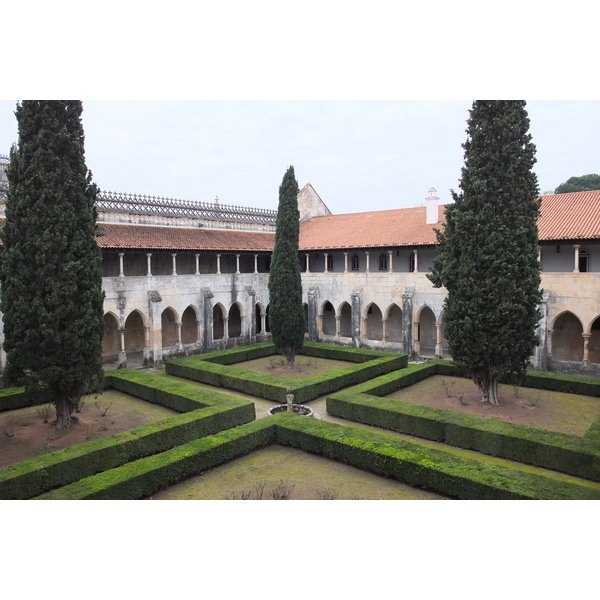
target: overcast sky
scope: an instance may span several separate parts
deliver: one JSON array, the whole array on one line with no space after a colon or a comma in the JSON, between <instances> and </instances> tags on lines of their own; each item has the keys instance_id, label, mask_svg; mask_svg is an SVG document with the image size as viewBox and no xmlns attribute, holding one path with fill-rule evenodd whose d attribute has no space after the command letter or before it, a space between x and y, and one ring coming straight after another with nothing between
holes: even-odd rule
<instances>
[{"instance_id":1,"label":"overcast sky","mask_svg":"<svg viewBox=\"0 0 600 600\"><path fill-rule=\"evenodd\" d=\"M86 160L100 189L208 202L218 197L223 204L270 208L277 208L279 184L288 165L293 165L300 188L310 182L333 214L414 206L422 204L430 187L435 187L443 203L450 201L450 189L458 189L468 111L473 101L84 101L83 121L86 138ZM569 177L600 172L598 141L600 137L600 101L533 101L526 103L538 160L535 168L541 192L552 190ZM11 143L18 138L14 109L17 101L4 100L0 102L0 153L8 154Z\"/></svg>"}]
</instances>

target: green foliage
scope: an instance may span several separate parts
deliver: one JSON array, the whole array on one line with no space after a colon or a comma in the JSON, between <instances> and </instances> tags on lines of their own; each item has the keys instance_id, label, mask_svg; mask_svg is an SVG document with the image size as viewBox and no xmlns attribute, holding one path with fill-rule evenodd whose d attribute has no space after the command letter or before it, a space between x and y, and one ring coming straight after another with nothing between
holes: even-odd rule
<instances>
[{"instance_id":1,"label":"green foliage","mask_svg":"<svg viewBox=\"0 0 600 600\"><path fill-rule=\"evenodd\" d=\"M306 321L302 301L302 287L298 256L299 236L298 186L294 173L294 168L290 166L283 178L279 191L279 200L275 241L268 284L269 294L269 321L273 341L278 351L285 356L290 365L294 363L294 358L303 345L306 328Z\"/></svg>"},{"instance_id":2,"label":"green foliage","mask_svg":"<svg viewBox=\"0 0 600 600\"><path fill-rule=\"evenodd\" d=\"M57 408L58 426L68 426L75 405L82 394L98 389L102 380L103 303L101 253L95 239L96 227L95 199L97 191L84 161L84 134L81 121L82 103L77 101L23 101L16 109L19 132L18 146L11 148L11 159L7 172L9 183L0 265L1 294L0 299L4 321L5 349L7 353L7 381L30 388L45 387L50 389Z\"/></svg>"},{"instance_id":3,"label":"green foliage","mask_svg":"<svg viewBox=\"0 0 600 600\"><path fill-rule=\"evenodd\" d=\"M27 499L52 489L149 455L155 454L202 437L255 420L255 408L252 402L229 396L133 370L118 370L107 375L107 380L118 390L169 408L188 412L117 434L90 441L0 469L0 499Z\"/></svg>"},{"instance_id":4,"label":"green foliage","mask_svg":"<svg viewBox=\"0 0 600 600\"><path fill-rule=\"evenodd\" d=\"M572 177L558 186L555 190L555 194L569 193L574 192L600 190L600 175L596 174L590 174L577 177Z\"/></svg>"},{"instance_id":5,"label":"green foliage","mask_svg":"<svg viewBox=\"0 0 600 600\"><path fill-rule=\"evenodd\" d=\"M532 170L535 160L535 147L528 132L529 122L523 101L475 101L470 112L467 140L463 146L465 150L465 162L460 183L461 194L453 193L454 203L446 207L446 223L443 231L437 231L439 250L429 278L436 287L444 286L448 292L445 302L445 334L453 360L467 369L482 391L489 388L498 377L508 372L523 373L537 343L536 329L540 316L538 306L541 298L536 219L539 211L537 179Z\"/></svg>"}]
</instances>

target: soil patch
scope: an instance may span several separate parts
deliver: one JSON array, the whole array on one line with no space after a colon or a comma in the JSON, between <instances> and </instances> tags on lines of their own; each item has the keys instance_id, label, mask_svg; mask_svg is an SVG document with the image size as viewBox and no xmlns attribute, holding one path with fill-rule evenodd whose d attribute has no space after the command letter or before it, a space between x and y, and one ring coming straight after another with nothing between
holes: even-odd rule
<instances>
[{"instance_id":1,"label":"soil patch","mask_svg":"<svg viewBox=\"0 0 600 600\"><path fill-rule=\"evenodd\" d=\"M298 355L295 360L294 367L288 370L286 359L281 356L269 356L242 362L232 365L233 367L261 373L279 376L297 380L305 380L352 366L356 363L351 362Z\"/></svg>"},{"instance_id":2,"label":"soil patch","mask_svg":"<svg viewBox=\"0 0 600 600\"><path fill-rule=\"evenodd\" d=\"M291 500L324 500L328 499L347 500L404 500L445 499L444 496L412 487L398 481L381 477L342 463L296 449L277 445L273 445L256 451L205 473L155 493L150 499L159 500L189 499L194 500L256 499L273 500L275 495L287 494Z\"/></svg>"},{"instance_id":3,"label":"soil patch","mask_svg":"<svg viewBox=\"0 0 600 600\"><path fill-rule=\"evenodd\" d=\"M519 387L500 384L499 389L499 405L494 405L481 402L481 395L472 380L436 375L387 396L394 399L435 408L451 410L559 432L583 436L600 413L600 398Z\"/></svg>"},{"instance_id":4,"label":"soil patch","mask_svg":"<svg viewBox=\"0 0 600 600\"><path fill-rule=\"evenodd\" d=\"M54 407L47 405L21 409L0 413L0 467L6 466L98 438L111 435L176 415L175 411L135 398L114 390L108 390L98 396L92 395L84 397L84 404L80 413L75 413L79 418L79 422L72 425L70 429L63 431L57 431L52 422L55 418ZM49 422L45 424L39 412L49 406L50 410Z\"/></svg>"}]
</instances>

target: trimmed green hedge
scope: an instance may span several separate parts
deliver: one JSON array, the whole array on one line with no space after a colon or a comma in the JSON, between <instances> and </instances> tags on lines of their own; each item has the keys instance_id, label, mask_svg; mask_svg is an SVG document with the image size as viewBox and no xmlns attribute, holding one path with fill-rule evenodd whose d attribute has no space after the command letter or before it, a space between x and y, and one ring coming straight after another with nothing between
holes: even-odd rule
<instances>
[{"instance_id":1,"label":"trimmed green hedge","mask_svg":"<svg viewBox=\"0 0 600 600\"><path fill-rule=\"evenodd\" d=\"M284 404L288 388L292 388L296 403L305 403L345 387L351 386L407 366L407 355L405 355L320 344L305 343L305 350L312 352L311 356L318 356L340 360L350 360L350 355L355 365L303 381L236 368L228 365L207 361L205 357L213 357L216 353L221 361L226 353L236 356L240 356L240 349L184 358L166 362L166 372L171 375L200 382L208 385L240 391L254 396ZM260 345L259 351L266 351L265 345Z\"/></svg>"},{"instance_id":2,"label":"trimmed green hedge","mask_svg":"<svg viewBox=\"0 0 600 600\"><path fill-rule=\"evenodd\" d=\"M138 371L124 369L113 372L106 376L112 386L118 390L185 413L121 433L90 441L0 469L0 499L26 499L101 471L180 445L198 437L210 435L222 430L253 421L255 417L255 408L252 402L202 389Z\"/></svg>"},{"instance_id":3,"label":"trimmed green hedge","mask_svg":"<svg viewBox=\"0 0 600 600\"><path fill-rule=\"evenodd\" d=\"M268 418L192 441L162 453L135 461L81 480L40 496L36 499L139 499L149 496L157 491L244 455L273 441L275 422Z\"/></svg>"},{"instance_id":4,"label":"trimmed green hedge","mask_svg":"<svg viewBox=\"0 0 600 600\"><path fill-rule=\"evenodd\" d=\"M414 366L373 380L327 398L326 405L329 414L352 421L379 427L486 454L554 470L594 481L600 481L600 418L596 420L590 429L589 435L583 437L559 433L447 410L436 409L380 397L412 384L419 380L434 374L441 374L458 376L456 368L447 361L437 360ZM561 381L561 376L537 378L537 373L531 373L528 382L536 382L537 386L554 379Z\"/></svg>"},{"instance_id":5,"label":"trimmed green hedge","mask_svg":"<svg viewBox=\"0 0 600 600\"><path fill-rule=\"evenodd\" d=\"M43 389L33 392L27 392L23 386L16 388L10 388L0 389L0 412L14 410L48 403L52 402L52 395L49 389Z\"/></svg>"},{"instance_id":6,"label":"trimmed green hedge","mask_svg":"<svg viewBox=\"0 0 600 600\"><path fill-rule=\"evenodd\" d=\"M279 443L317 454L387 477L449 496L464 499L600 499L598 486L580 485L480 461L461 458L443 451L427 448L417 443L391 439L379 433L304 417L291 413L282 413L188 443L159 454L136 461L82 480L40 496L39 499L137 499L149 496L159 490L272 443Z\"/></svg>"}]
</instances>

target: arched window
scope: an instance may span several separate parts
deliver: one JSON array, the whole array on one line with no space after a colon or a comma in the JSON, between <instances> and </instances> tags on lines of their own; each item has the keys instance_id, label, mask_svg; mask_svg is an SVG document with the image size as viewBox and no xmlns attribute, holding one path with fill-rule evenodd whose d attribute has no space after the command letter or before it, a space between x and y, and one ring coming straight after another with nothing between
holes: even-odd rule
<instances>
[{"instance_id":1,"label":"arched window","mask_svg":"<svg viewBox=\"0 0 600 600\"><path fill-rule=\"evenodd\" d=\"M579 252L579 272L588 272L589 268L589 253L586 249L582 248Z\"/></svg>"},{"instance_id":2,"label":"arched window","mask_svg":"<svg viewBox=\"0 0 600 600\"><path fill-rule=\"evenodd\" d=\"M414 272L415 271L416 257L414 250L413 252L411 252L409 260L409 270L410 272Z\"/></svg>"},{"instance_id":3,"label":"arched window","mask_svg":"<svg viewBox=\"0 0 600 600\"><path fill-rule=\"evenodd\" d=\"M332 269L333 271L333 258L331 254L328 254L327 257L327 270L331 271Z\"/></svg>"},{"instance_id":4,"label":"arched window","mask_svg":"<svg viewBox=\"0 0 600 600\"><path fill-rule=\"evenodd\" d=\"M357 254L354 254L352 257L352 270L359 270L359 258Z\"/></svg>"},{"instance_id":5,"label":"arched window","mask_svg":"<svg viewBox=\"0 0 600 600\"><path fill-rule=\"evenodd\" d=\"M379 257L379 269L380 271L384 271L388 269L388 258L386 254L382 252Z\"/></svg>"}]
</instances>

